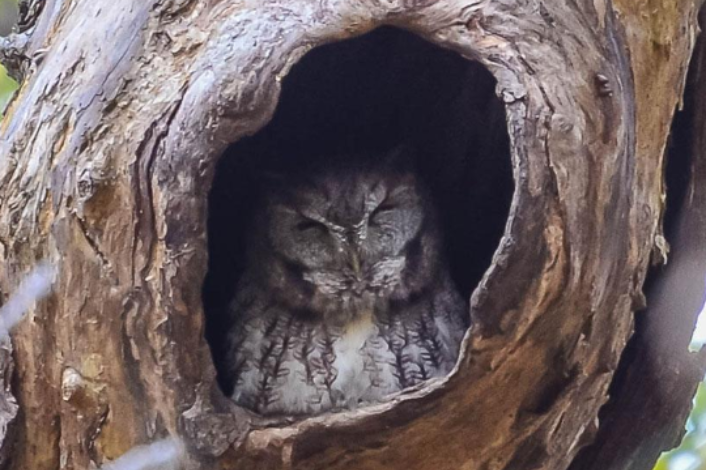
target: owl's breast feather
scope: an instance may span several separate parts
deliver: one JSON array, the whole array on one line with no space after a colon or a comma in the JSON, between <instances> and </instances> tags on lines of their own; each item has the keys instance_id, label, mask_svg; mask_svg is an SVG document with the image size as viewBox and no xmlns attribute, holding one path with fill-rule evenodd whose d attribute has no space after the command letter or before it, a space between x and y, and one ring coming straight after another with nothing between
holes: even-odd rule
<instances>
[{"instance_id":1,"label":"owl's breast feather","mask_svg":"<svg viewBox=\"0 0 706 470\"><path fill-rule=\"evenodd\" d=\"M336 357L333 365L338 372L335 387L344 392L344 396L353 396L357 397L363 395L364 391L359 389L369 388L370 384L365 379L365 351L367 342L378 335L378 330L373 321L373 312L368 309L358 315L345 326L341 335L334 343L334 349Z\"/></svg>"}]
</instances>

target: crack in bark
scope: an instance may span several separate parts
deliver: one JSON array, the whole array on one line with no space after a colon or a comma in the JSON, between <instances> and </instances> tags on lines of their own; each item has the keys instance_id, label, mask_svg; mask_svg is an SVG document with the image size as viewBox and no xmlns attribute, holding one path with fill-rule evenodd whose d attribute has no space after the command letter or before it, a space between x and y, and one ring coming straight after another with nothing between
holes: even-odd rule
<instances>
[{"instance_id":1,"label":"crack in bark","mask_svg":"<svg viewBox=\"0 0 706 470\"><path fill-rule=\"evenodd\" d=\"M127 44L116 61L112 63L110 68L102 77L102 81L96 88L96 92L93 94L88 102L77 110L77 114L90 108L98 97L103 95L105 91L105 86L109 81L111 77L123 62L139 39L141 39L139 35L135 35L132 40L132 41Z\"/></svg>"},{"instance_id":2,"label":"crack in bark","mask_svg":"<svg viewBox=\"0 0 706 470\"><path fill-rule=\"evenodd\" d=\"M99 242L91 235L84 219L79 216L75 211L71 211L85 239L92 250L98 258L103 266L110 265L104 252L100 249Z\"/></svg>"}]
</instances>

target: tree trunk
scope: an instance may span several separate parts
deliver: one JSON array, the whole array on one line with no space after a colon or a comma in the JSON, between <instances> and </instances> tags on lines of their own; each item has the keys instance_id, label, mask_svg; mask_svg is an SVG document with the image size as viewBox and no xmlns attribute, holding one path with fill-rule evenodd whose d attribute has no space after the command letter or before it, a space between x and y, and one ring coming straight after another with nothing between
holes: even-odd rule
<instances>
[{"instance_id":1,"label":"tree trunk","mask_svg":"<svg viewBox=\"0 0 706 470\"><path fill-rule=\"evenodd\" d=\"M669 303L676 290L667 271L657 274L633 353L622 355L633 330L633 312L644 307L643 285L652 255L666 256L661 224L664 208L664 153L675 107L679 103L696 32L696 5L689 0L642 2L627 0L579 2L432 0L367 1L351 0L307 1L79 0L70 4L48 0L24 4L21 32L0 41L0 59L24 79L0 129L0 290L6 297L36 262L46 258L58 266L53 295L38 304L13 332L4 367L5 401L20 404L1 411L10 424L2 439L4 462L12 469L96 468L140 444L170 435L182 438L187 447L184 468L280 469L563 469L567 468L648 469L679 426L705 363L685 351L699 288L680 290L683 303ZM204 328L201 288L207 267L206 200L218 159L229 144L264 127L276 107L283 77L309 49L368 32L381 25L396 25L485 66L497 79L497 92L505 104L515 183L510 215L492 264L470 298L473 324L456 370L449 376L401 394L384 404L292 422L266 420L234 405L219 389ZM702 113L693 118L693 165L687 165L691 187L678 223L688 227L673 239L674 271L684 257L702 263L691 271L703 281L706 254L687 233L703 233L706 205ZM646 366L670 371L669 411L642 433L625 432L625 422L640 423L651 408L630 402L632 390L642 385ZM677 326L681 333L674 344L652 340ZM611 382L615 402L599 412L608 399ZM643 399L655 398L652 384ZM703 90L690 95L703 102Z\"/></svg>"}]
</instances>

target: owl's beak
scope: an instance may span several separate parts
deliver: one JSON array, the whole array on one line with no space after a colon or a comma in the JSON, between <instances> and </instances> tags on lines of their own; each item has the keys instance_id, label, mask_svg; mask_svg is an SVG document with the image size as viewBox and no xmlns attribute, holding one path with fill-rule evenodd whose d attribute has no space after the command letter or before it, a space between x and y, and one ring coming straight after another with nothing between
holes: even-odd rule
<instances>
[{"instance_id":1,"label":"owl's beak","mask_svg":"<svg viewBox=\"0 0 706 470\"><path fill-rule=\"evenodd\" d=\"M350 258L350 264L357 279L361 279L361 270L360 259L359 255L355 249L351 249L349 254Z\"/></svg>"}]
</instances>

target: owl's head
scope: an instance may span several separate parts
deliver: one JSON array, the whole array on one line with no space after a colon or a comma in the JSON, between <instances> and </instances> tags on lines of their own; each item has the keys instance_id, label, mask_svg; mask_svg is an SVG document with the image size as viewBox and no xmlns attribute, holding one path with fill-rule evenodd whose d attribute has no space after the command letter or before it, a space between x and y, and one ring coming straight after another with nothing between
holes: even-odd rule
<instances>
[{"instance_id":1,"label":"owl's head","mask_svg":"<svg viewBox=\"0 0 706 470\"><path fill-rule=\"evenodd\" d=\"M321 317L343 322L375 306L384 306L387 302L404 300L414 295L426 286L436 267L439 245L438 229L428 196L421 182L409 165L396 165L404 156L399 148L392 154L366 160L350 159L293 177L280 178L267 189L257 232L264 238L259 241L260 250L256 250L262 274L273 289L273 295L279 295L296 311L308 316Z\"/></svg>"}]
</instances>

